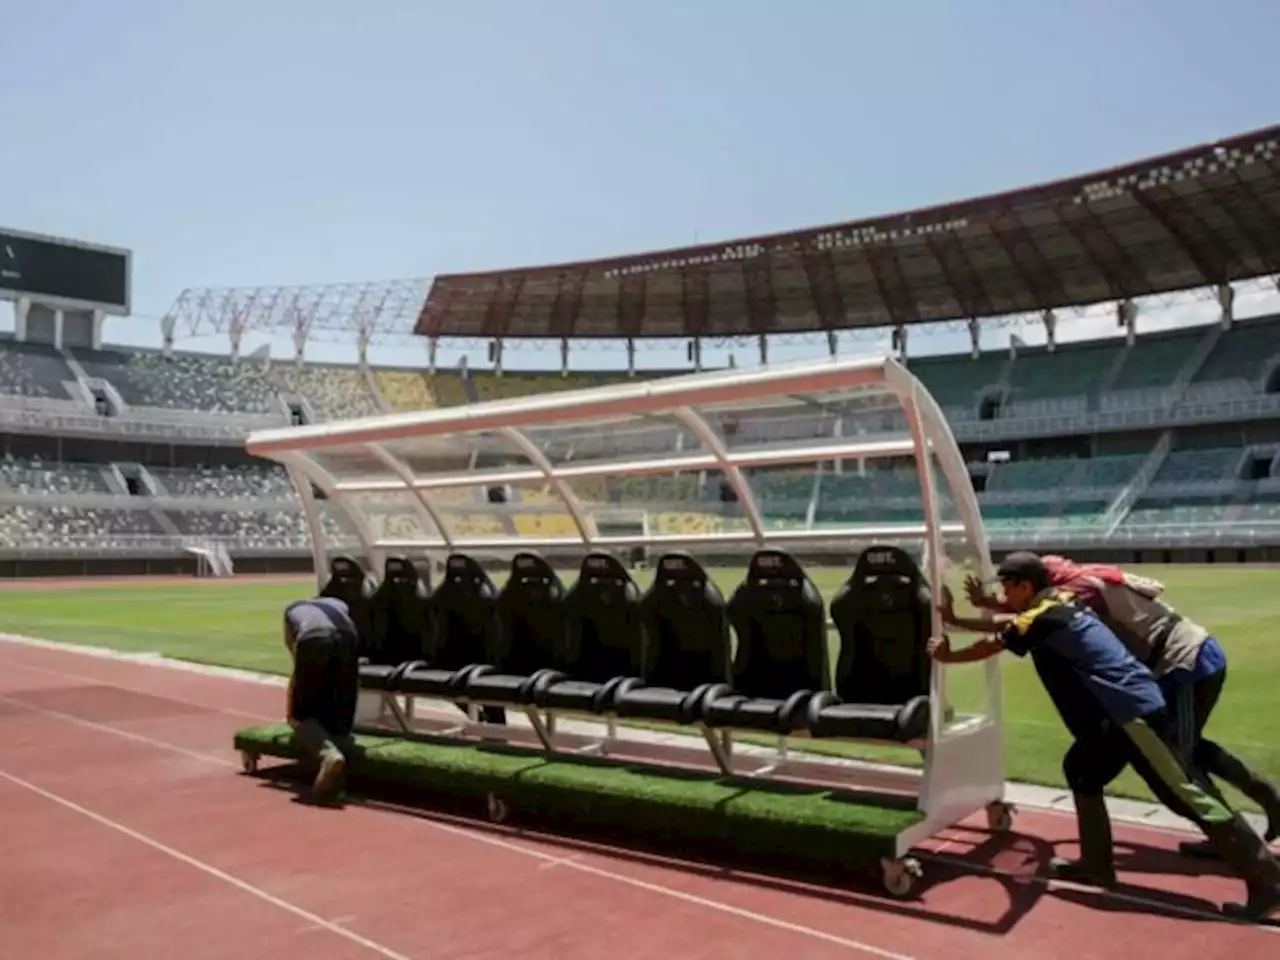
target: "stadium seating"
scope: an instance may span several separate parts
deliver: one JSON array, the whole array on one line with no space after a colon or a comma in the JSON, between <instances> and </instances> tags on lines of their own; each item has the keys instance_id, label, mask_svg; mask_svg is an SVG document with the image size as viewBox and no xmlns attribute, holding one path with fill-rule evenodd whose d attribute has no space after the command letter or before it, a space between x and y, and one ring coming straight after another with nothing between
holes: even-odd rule
<instances>
[{"instance_id":1,"label":"stadium seating","mask_svg":"<svg viewBox=\"0 0 1280 960\"><path fill-rule=\"evenodd\" d=\"M74 350L73 354L88 376L106 380L114 386L126 404L134 406L216 413L260 414L280 411L280 403L274 388L255 363L210 355L175 353L168 356L158 352L128 352Z\"/></svg>"},{"instance_id":2,"label":"stadium seating","mask_svg":"<svg viewBox=\"0 0 1280 960\"><path fill-rule=\"evenodd\" d=\"M1134 346L1126 350L1126 355L1109 388L1111 392L1147 390L1171 387L1173 380L1205 334L1203 329L1195 329L1188 332L1181 331L1168 334L1157 334L1141 338Z\"/></svg>"},{"instance_id":3,"label":"stadium seating","mask_svg":"<svg viewBox=\"0 0 1280 960\"><path fill-rule=\"evenodd\" d=\"M290 500L294 492L289 476L280 466L266 464L259 466L241 466L162 468L150 468L149 472L169 495L177 498L214 499L252 498Z\"/></svg>"},{"instance_id":4,"label":"stadium seating","mask_svg":"<svg viewBox=\"0 0 1280 960\"><path fill-rule=\"evenodd\" d=\"M0 395L5 395L47 399L69 400L70 395L63 386L64 382L75 380L75 376L60 353L53 347L42 344L4 340L0 345Z\"/></svg>"},{"instance_id":5,"label":"stadium seating","mask_svg":"<svg viewBox=\"0 0 1280 960\"><path fill-rule=\"evenodd\" d=\"M1175 485L1231 479L1242 455L1241 448L1224 448L1220 449L1174 451L1170 453L1157 471L1151 482L1152 487Z\"/></svg>"},{"instance_id":6,"label":"stadium seating","mask_svg":"<svg viewBox=\"0 0 1280 960\"><path fill-rule=\"evenodd\" d=\"M1012 402L1019 405L1056 398L1078 397L1086 398L1094 394L1117 359L1117 354L1122 348L1115 340L1098 343L1062 345L1052 353L1043 348L1019 350L1010 368L1009 381Z\"/></svg>"},{"instance_id":7,"label":"stadium seating","mask_svg":"<svg viewBox=\"0 0 1280 960\"><path fill-rule=\"evenodd\" d=\"M966 419L976 418L978 399L983 390L998 385L1009 358L1007 352L983 352L977 359L967 355L923 358L911 360L908 365L911 371L920 378L938 403L951 416Z\"/></svg>"},{"instance_id":8,"label":"stadium seating","mask_svg":"<svg viewBox=\"0 0 1280 960\"><path fill-rule=\"evenodd\" d=\"M395 411L412 411L432 409L440 405L434 392L428 375L418 371L380 369L374 372L376 383L385 401Z\"/></svg>"},{"instance_id":9,"label":"stadium seating","mask_svg":"<svg viewBox=\"0 0 1280 960\"><path fill-rule=\"evenodd\" d=\"M399 652L361 666L361 687L381 693L445 699L462 706L513 707L554 715L579 714L702 726L710 743L712 730L739 730L916 745L928 732L931 662L925 649L932 627L931 594L918 566L906 552L888 545L866 549L831 607L841 645L832 687L822 596L798 562L787 553L766 549L755 554L745 579L727 605L701 565L686 552L660 557L654 584L641 596L627 569L612 555L596 552L584 557L576 584L566 592L551 565L533 553L515 557L507 585L499 592L476 561L458 554L450 558L444 583L431 599L436 642L427 644L426 657L411 659L420 628L412 625ZM404 563L407 594L380 587L371 600L376 633L383 597L425 603L414 572ZM736 656L730 657L730 625L738 639Z\"/></svg>"},{"instance_id":10,"label":"stadium seating","mask_svg":"<svg viewBox=\"0 0 1280 960\"><path fill-rule=\"evenodd\" d=\"M363 370L350 366L306 364L300 368L293 364L272 366L271 377L279 390L303 396L317 417L322 420L346 419L372 415L381 412L379 404L370 389Z\"/></svg>"},{"instance_id":11,"label":"stadium seating","mask_svg":"<svg viewBox=\"0 0 1280 960\"><path fill-rule=\"evenodd\" d=\"M110 489L103 475L103 466L73 463L45 463L37 458L26 459L5 455L0 461L0 488L6 488L18 493L60 496L109 493Z\"/></svg>"},{"instance_id":12,"label":"stadium seating","mask_svg":"<svg viewBox=\"0 0 1280 960\"><path fill-rule=\"evenodd\" d=\"M1252 320L1239 323L1222 335L1192 379L1195 384L1239 382L1246 391L1257 388L1265 371L1280 353L1280 320L1269 318L1265 320Z\"/></svg>"},{"instance_id":13,"label":"stadium seating","mask_svg":"<svg viewBox=\"0 0 1280 960\"><path fill-rule=\"evenodd\" d=\"M108 381L131 407L118 416L180 426L189 412L194 423L250 424L250 417L287 417L282 395L300 394L321 419L366 415L379 410L379 396L391 409L412 410L616 382L623 373L572 375L409 370L285 362L115 347L59 349L0 336L0 395L13 397L10 416L96 416L75 381L79 372ZM204 452L161 457L122 445L117 459L124 465L143 460L160 496L206 502L149 508L149 484L125 494L108 454L95 446L91 463L54 462L32 456L33 447L14 443L0 462L0 491L23 509L0 523L0 549L12 552L100 550L113 543L177 554L192 541L221 544L236 554L301 553L311 538L288 476L275 465L195 466L219 460ZM1239 320L1227 331L1211 326L1139 336L1131 346L1121 338L1060 344L1054 354L1038 347L960 355L911 359L909 364L956 421L979 417L978 400L989 387L1006 389L1012 402L999 411L1001 438L1021 416L1071 413L1065 403L1086 396L1091 410L1118 413L1180 401L1200 414L1205 403L1261 397L1264 376L1280 351L1280 317ZM1147 460L1147 450L1118 455L1055 457L1051 443L1041 443L990 469L980 503L997 536L1096 534L1100 516ZM915 523L921 507L913 466L871 464L862 475L847 463L843 474L779 467L746 471L770 530L854 522ZM621 523L630 527L641 512L651 532L680 535L743 529L742 509L721 502L718 475L698 472L664 476L591 478L572 482L596 524L613 522L609 510L629 515ZM1137 522L1170 525L1181 513L1160 514L1181 485L1221 485L1225 514L1192 511L1199 528L1213 515L1228 524L1267 523L1253 481L1235 471L1253 434L1234 434L1218 452L1175 449L1162 464L1120 535ZM577 527L552 490L531 486L516 491L506 512L488 510L469 489L437 492L450 534L461 538L577 537ZM656 423L621 431L579 428L547 440L549 455L580 460L631 452L695 449L700 443L673 424ZM824 411L782 417L765 409L748 415L708 411L709 422L731 434L734 447L831 437L840 418ZM394 540L426 537L418 513L407 510L368 517L372 532ZM854 410L843 419L842 431L903 430L901 416L874 408ZM322 529L344 551L358 540L338 509L321 503ZM102 541L84 510L108 510L110 541ZM276 501L232 511L220 500ZM1193 378L1182 393L1169 392L1182 374ZM59 502L32 503L45 494Z\"/></svg>"}]
</instances>

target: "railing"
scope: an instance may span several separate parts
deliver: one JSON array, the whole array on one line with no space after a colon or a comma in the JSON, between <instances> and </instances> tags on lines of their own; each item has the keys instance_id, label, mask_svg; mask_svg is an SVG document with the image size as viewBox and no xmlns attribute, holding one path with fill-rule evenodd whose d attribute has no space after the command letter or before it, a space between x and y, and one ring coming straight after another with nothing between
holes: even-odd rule
<instances>
[{"instance_id":1,"label":"railing","mask_svg":"<svg viewBox=\"0 0 1280 960\"><path fill-rule=\"evenodd\" d=\"M1109 534L1115 532L1132 506L1144 492L1167 458L1172 445L1172 433L1165 430L1133 478L1122 490L1106 511L1102 519L1102 523Z\"/></svg>"}]
</instances>

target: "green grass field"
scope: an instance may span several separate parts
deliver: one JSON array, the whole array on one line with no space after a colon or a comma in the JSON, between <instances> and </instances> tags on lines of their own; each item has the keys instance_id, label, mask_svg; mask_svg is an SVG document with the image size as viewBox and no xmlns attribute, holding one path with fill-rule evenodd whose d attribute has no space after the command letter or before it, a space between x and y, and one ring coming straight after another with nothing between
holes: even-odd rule
<instances>
[{"instance_id":1,"label":"green grass field","mask_svg":"<svg viewBox=\"0 0 1280 960\"><path fill-rule=\"evenodd\" d=\"M0 590L0 631L134 652L150 652L200 662L281 674L289 668L280 633L280 611L286 602L309 594L309 580L290 581L167 581L126 586L86 583L76 590L36 585ZM1169 567L1147 568L1141 571L1164 581L1171 601L1184 613L1206 624L1221 639L1231 658L1230 680L1209 732L1275 779L1280 780L1280 704L1275 693L1280 674L1280 569L1248 567ZM1011 779L1033 783L1061 785L1060 761L1068 740L1030 665L1006 657L1005 688L1007 773ZM952 701L961 712L980 705L980 666L951 667L948 683ZM917 758L909 752L822 744L822 749L911 763ZM845 571L812 570L815 580L829 597L846 576ZM1144 786L1129 772L1114 787L1119 795L1146 796ZM716 578L727 593L739 582L742 571L716 571Z\"/></svg>"}]
</instances>

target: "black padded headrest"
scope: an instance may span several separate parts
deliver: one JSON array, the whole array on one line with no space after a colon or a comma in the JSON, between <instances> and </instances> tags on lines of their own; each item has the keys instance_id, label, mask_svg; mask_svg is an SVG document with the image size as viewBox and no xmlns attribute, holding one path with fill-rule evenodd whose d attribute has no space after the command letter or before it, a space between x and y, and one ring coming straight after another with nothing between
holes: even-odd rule
<instances>
[{"instance_id":1,"label":"black padded headrest","mask_svg":"<svg viewBox=\"0 0 1280 960\"><path fill-rule=\"evenodd\" d=\"M790 554L776 550L760 550L752 557L748 571L748 580L752 582L763 580L777 581L782 580L803 582L806 578L804 570Z\"/></svg>"},{"instance_id":2,"label":"black padded headrest","mask_svg":"<svg viewBox=\"0 0 1280 960\"><path fill-rule=\"evenodd\" d=\"M594 552L587 555L582 562L580 570L580 578L585 579L594 578L630 582L631 578L629 573L617 557L607 553L599 552Z\"/></svg>"},{"instance_id":3,"label":"black padded headrest","mask_svg":"<svg viewBox=\"0 0 1280 960\"><path fill-rule=\"evenodd\" d=\"M487 573L475 559L465 554L451 554L446 561L445 576L446 580L457 582L488 582L489 578Z\"/></svg>"},{"instance_id":4,"label":"black padded headrest","mask_svg":"<svg viewBox=\"0 0 1280 960\"><path fill-rule=\"evenodd\" d=\"M512 560L510 572L511 581L540 580L551 582L557 581L558 577L554 570L540 554L529 552L516 553Z\"/></svg>"},{"instance_id":5,"label":"black padded headrest","mask_svg":"<svg viewBox=\"0 0 1280 960\"><path fill-rule=\"evenodd\" d=\"M864 550L856 563L851 579L854 583L861 584L878 577L894 577L913 584L918 583L923 579L919 566L906 551L894 546L884 545L873 545Z\"/></svg>"},{"instance_id":6,"label":"black padded headrest","mask_svg":"<svg viewBox=\"0 0 1280 960\"><path fill-rule=\"evenodd\" d=\"M337 556L330 563L330 574L332 579L340 581L358 581L363 579L364 571L354 559L346 556Z\"/></svg>"},{"instance_id":7,"label":"black padded headrest","mask_svg":"<svg viewBox=\"0 0 1280 960\"><path fill-rule=\"evenodd\" d=\"M411 583L417 579L417 572L413 565L404 557L388 557L384 564L384 582L403 583Z\"/></svg>"},{"instance_id":8,"label":"black padded headrest","mask_svg":"<svg viewBox=\"0 0 1280 960\"><path fill-rule=\"evenodd\" d=\"M663 584L674 582L680 584L703 584L709 579L705 570L689 553L674 552L663 555L658 562L655 582Z\"/></svg>"}]
</instances>

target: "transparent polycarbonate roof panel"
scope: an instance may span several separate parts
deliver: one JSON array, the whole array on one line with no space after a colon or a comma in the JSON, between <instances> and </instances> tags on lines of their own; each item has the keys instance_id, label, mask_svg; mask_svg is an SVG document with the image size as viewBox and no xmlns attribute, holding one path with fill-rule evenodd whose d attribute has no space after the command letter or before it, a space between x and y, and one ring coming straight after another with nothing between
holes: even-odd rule
<instances>
[{"instance_id":1,"label":"transparent polycarbonate roof panel","mask_svg":"<svg viewBox=\"0 0 1280 960\"><path fill-rule=\"evenodd\" d=\"M345 492L342 496L342 505L355 516L355 520L365 524L373 540L408 541L441 540L439 529L409 489L403 488L397 491L359 492Z\"/></svg>"},{"instance_id":2,"label":"transparent polycarbonate roof panel","mask_svg":"<svg viewBox=\"0 0 1280 960\"><path fill-rule=\"evenodd\" d=\"M744 403L710 405L699 409L699 413L720 435L727 449L735 453L789 448L850 441L906 440L909 436L901 405L894 395L882 389L863 388L855 390L799 396L788 396Z\"/></svg>"},{"instance_id":3,"label":"transparent polycarbonate roof panel","mask_svg":"<svg viewBox=\"0 0 1280 960\"><path fill-rule=\"evenodd\" d=\"M704 447L689 427L672 415L624 416L526 428L521 432L557 467L610 463L622 461L655 463L674 456L704 453Z\"/></svg>"}]
</instances>

